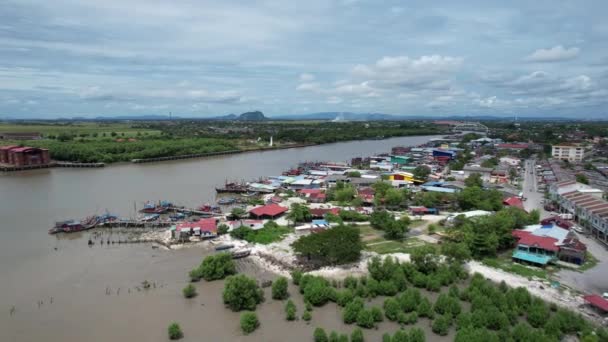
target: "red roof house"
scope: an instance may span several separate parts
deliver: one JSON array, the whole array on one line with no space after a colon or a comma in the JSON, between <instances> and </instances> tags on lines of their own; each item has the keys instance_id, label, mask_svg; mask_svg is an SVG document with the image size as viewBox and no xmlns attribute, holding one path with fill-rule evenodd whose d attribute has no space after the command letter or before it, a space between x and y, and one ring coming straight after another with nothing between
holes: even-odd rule
<instances>
[{"instance_id":1,"label":"red roof house","mask_svg":"<svg viewBox=\"0 0 608 342\"><path fill-rule=\"evenodd\" d=\"M325 214L330 213L334 215L339 215L340 211L340 208L332 208L328 209L324 208L314 208L309 210L313 218L320 218L324 217Z\"/></svg>"},{"instance_id":2,"label":"red roof house","mask_svg":"<svg viewBox=\"0 0 608 342\"><path fill-rule=\"evenodd\" d=\"M534 247L549 251L557 252L560 248L555 244L559 241L556 239L551 237L541 236L535 235L530 232L521 230L513 230L512 235L518 240L518 244L525 245L530 247Z\"/></svg>"},{"instance_id":3,"label":"red roof house","mask_svg":"<svg viewBox=\"0 0 608 342\"><path fill-rule=\"evenodd\" d=\"M520 209L525 210L523 204L522 200L519 197L513 196L503 200L503 204L509 206L515 207Z\"/></svg>"},{"instance_id":4,"label":"red roof house","mask_svg":"<svg viewBox=\"0 0 608 342\"><path fill-rule=\"evenodd\" d=\"M267 217L270 218L274 218L286 212L289 209L274 203L255 208L249 211L251 215L257 218Z\"/></svg>"},{"instance_id":5,"label":"red roof house","mask_svg":"<svg viewBox=\"0 0 608 342\"><path fill-rule=\"evenodd\" d=\"M187 222L181 223L176 226L176 230L179 232L184 231L192 232L196 235L197 231L200 231L200 235L205 236L213 236L217 234L217 221L213 218L205 218L195 222Z\"/></svg>"}]
</instances>

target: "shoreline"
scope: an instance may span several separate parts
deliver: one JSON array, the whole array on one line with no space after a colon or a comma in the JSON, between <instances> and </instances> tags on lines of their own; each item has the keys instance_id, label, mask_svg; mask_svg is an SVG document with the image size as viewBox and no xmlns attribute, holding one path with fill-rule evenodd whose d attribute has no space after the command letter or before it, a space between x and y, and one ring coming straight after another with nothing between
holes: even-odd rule
<instances>
[{"instance_id":1,"label":"shoreline","mask_svg":"<svg viewBox=\"0 0 608 342\"><path fill-rule=\"evenodd\" d=\"M129 161L123 161L108 163L82 163L71 161L61 161L53 160L51 164L48 164L43 167L36 167L24 170L8 170L0 169L1 173L13 173L21 171L28 171L46 168L65 167L56 164L71 164L70 168L97 168L100 166L92 167L78 167L77 165L84 165L103 164L105 168L128 165L141 164L152 164L171 161L198 159L205 159L211 157L230 155L236 155L253 152L265 152L319 146L324 146L343 143L373 141L380 141L399 138L428 136L431 137L445 137L449 132L444 133L394 136L378 139L365 139L345 140L327 143L307 143L273 147L261 147L250 149L229 150L225 151L204 153L192 155L177 155L173 156L136 159Z\"/></svg>"}]
</instances>

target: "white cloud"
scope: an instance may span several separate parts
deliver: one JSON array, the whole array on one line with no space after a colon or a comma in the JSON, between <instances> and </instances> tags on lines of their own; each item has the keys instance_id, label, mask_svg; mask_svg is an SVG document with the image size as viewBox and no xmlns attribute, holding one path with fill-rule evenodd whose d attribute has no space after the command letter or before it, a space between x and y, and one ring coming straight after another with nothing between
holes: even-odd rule
<instances>
[{"instance_id":1,"label":"white cloud","mask_svg":"<svg viewBox=\"0 0 608 342\"><path fill-rule=\"evenodd\" d=\"M319 83L315 82L310 82L308 83L303 83L297 86L296 89L296 90L300 91L319 92L321 91L321 86Z\"/></svg>"},{"instance_id":2,"label":"white cloud","mask_svg":"<svg viewBox=\"0 0 608 342\"><path fill-rule=\"evenodd\" d=\"M331 96L327 98L326 102L329 104L339 104L343 102L343 99L339 97L335 96Z\"/></svg>"},{"instance_id":3,"label":"white cloud","mask_svg":"<svg viewBox=\"0 0 608 342\"><path fill-rule=\"evenodd\" d=\"M463 62L463 58L437 55L423 56L417 59L413 59L407 56L384 57L371 65L356 65L352 70L353 77L365 79L374 83L379 87L429 88L444 87L450 82L449 78L453 73L459 69Z\"/></svg>"},{"instance_id":4,"label":"white cloud","mask_svg":"<svg viewBox=\"0 0 608 342\"><path fill-rule=\"evenodd\" d=\"M558 45L548 49L539 49L535 51L524 59L527 61L532 62L556 62L569 60L573 59L577 57L580 51L578 47L565 48L561 45Z\"/></svg>"},{"instance_id":5,"label":"white cloud","mask_svg":"<svg viewBox=\"0 0 608 342\"><path fill-rule=\"evenodd\" d=\"M300 73L299 80L302 82L310 82L314 80L315 80L315 76L311 74L307 73L302 73L301 75Z\"/></svg>"}]
</instances>

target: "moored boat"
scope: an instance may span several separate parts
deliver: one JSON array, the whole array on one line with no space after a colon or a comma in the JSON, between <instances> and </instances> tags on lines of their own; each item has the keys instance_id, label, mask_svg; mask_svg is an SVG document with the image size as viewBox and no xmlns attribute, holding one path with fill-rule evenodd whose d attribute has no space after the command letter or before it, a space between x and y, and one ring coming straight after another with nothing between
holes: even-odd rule
<instances>
[{"instance_id":1,"label":"moored boat","mask_svg":"<svg viewBox=\"0 0 608 342\"><path fill-rule=\"evenodd\" d=\"M251 250L247 249L245 250L241 250L233 251L231 254L233 259L245 258L251 254Z\"/></svg>"},{"instance_id":2,"label":"moored boat","mask_svg":"<svg viewBox=\"0 0 608 342\"><path fill-rule=\"evenodd\" d=\"M220 245L215 247L215 250L218 251L226 250L234 248L234 245L232 244L223 244L225 245Z\"/></svg>"}]
</instances>

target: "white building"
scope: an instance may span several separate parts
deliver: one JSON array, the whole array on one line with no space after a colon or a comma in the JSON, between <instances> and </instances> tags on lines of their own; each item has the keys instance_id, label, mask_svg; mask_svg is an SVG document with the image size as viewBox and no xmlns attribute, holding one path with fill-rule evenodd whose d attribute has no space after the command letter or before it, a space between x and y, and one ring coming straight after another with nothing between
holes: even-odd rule
<instances>
[{"instance_id":1,"label":"white building","mask_svg":"<svg viewBox=\"0 0 608 342\"><path fill-rule=\"evenodd\" d=\"M551 154L554 159L566 160L570 162L582 162L586 156L586 152L583 146L576 144L562 144L558 145L552 145L552 154Z\"/></svg>"}]
</instances>

